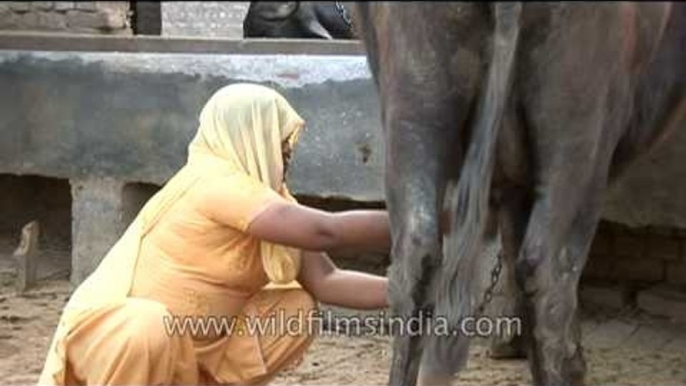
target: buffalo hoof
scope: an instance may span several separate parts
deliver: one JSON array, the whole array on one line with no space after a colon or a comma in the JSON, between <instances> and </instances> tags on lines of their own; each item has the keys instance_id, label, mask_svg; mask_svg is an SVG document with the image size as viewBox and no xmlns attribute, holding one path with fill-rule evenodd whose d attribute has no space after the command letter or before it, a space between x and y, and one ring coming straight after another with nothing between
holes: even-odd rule
<instances>
[{"instance_id":1,"label":"buffalo hoof","mask_svg":"<svg viewBox=\"0 0 686 386\"><path fill-rule=\"evenodd\" d=\"M492 340L490 346L488 353L489 357L493 359L526 359L526 352L521 338L514 338L514 339L507 341L495 339Z\"/></svg>"}]
</instances>

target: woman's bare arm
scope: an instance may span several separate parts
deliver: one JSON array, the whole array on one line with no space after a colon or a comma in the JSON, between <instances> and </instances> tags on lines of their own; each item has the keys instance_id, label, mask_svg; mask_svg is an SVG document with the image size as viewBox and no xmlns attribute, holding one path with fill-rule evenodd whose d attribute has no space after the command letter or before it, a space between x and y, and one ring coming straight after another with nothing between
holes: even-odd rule
<instances>
[{"instance_id":1,"label":"woman's bare arm","mask_svg":"<svg viewBox=\"0 0 686 386\"><path fill-rule=\"evenodd\" d=\"M354 271L338 269L326 254L322 253L303 251L301 270L299 274L298 280L309 293L319 301L323 303L354 309L381 309L388 307L387 292L387 279L383 277Z\"/></svg>"},{"instance_id":2,"label":"woman's bare arm","mask_svg":"<svg viewBox=\"0 0 686 386\"><path fill-rule=\"evenodd\" d=\"M252 221L247 232L258 238L275 243L312 251L330 251L340 249L353 248L388 253L390 249L390 230L387 212L382 210L355 210L332 213L289 202L275 201Z\"/></svg>"},{"instance_id":3,"label":"woman's bare arm","mask_svg":"<svg viewBox=\"0 0 686 386\"><path fill-rule=\"evenodd\" d=\"M247 184L244 180L229 177L206 182L194 198L198 203L199 210L214 220L229 226L239 227L254 237L271 242L310 251L330 251L346 249L367 250L388 254L390 247L390 230L387 212L382 210L354 210L343 212L329 212L308 207L285 199L275 194L267 195L259 189L240 189L241 184ZM256 208L245 208L240 205L252 207L266 199L265 208L258 208L259 213L250 222L246 230L241 222ZM260 197L253 200L248 194L256 194Z\"/></svg>"}]
</instances>

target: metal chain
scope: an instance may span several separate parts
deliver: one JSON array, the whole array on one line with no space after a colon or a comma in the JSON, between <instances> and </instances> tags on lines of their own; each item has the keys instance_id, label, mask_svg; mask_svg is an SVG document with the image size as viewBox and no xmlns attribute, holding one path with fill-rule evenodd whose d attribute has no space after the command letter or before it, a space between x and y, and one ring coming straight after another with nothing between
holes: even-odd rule
<instances>
[{"instance_id":1,"label":"metal chain","mask_svg":"<svg viewBox=\"0 0 686 386\"><path fill-rule=\"evenodd\" d=\"M481 304L477 308L477 317L482 316L486 306L491 302L493 297L493 293L497 284L499 280L500 274L502 270L502 251L499 251L497 255L497 260L495 265L491 272L491 281L489 285L484 292L483 297Z\"/></svg>"},{"instance_id":2,"label":"metal chain","mask_svg":"<svg viewBox=\"0 0 686 386\"><path fill-rule=\"evenodd\" d=\"M335 6L339 14L343 20L349 28L352 28L352 21L345 6L340 2L336 1Z\"/></svg>"}]
</instances>

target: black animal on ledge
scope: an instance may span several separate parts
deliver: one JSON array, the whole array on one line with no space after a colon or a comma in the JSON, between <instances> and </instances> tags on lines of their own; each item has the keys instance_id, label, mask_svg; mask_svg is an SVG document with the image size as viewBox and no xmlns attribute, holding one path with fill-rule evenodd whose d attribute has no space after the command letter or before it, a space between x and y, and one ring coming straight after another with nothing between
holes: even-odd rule
<instances>
[{"instance_id":1,"label":"black animal on ledge","mask_svg":"<svg viewBox=\"0 0 686 386\"><path fill-rule=\"evenodd\" d=\"M311 39L357 39L353 29L352 17L349 6L341 2L251 2L243 24L244 38L291 38L296 39L300 38Z\"/></svg>"}]
</instances>

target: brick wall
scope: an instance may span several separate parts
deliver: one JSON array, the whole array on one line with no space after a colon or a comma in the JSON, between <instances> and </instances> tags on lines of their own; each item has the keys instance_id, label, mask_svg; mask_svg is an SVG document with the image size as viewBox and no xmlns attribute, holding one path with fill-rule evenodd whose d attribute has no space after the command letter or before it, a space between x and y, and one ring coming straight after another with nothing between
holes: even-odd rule
<instances>
[{"instance_id":1,"label":"brick wall","mask_svg":"<svg viewBox=\"0 0 686 386\"><path fill-rule=\"evenodd\" d=\"M681 286L686 284L686 230L647 227L643 228L631 228L614 223L601 222L592 247L584 274L585 280L613 282L626 282L640 284L649 284L666 283Z\"/></svg>"},{"instance_id":2,"label":"brick wall","mask_svg":"<svg viewBox=\"0 0 686 386\"><path fill-rule=\"evenodd\" d=\"M123 1L114 1L90 2L86 1L72 2L58 1L56 2L0 2L0 30L25 31L55 31L75 33L102 34L131 34L130 19L130 3Z\"/></svg>"}]
</instances>

